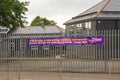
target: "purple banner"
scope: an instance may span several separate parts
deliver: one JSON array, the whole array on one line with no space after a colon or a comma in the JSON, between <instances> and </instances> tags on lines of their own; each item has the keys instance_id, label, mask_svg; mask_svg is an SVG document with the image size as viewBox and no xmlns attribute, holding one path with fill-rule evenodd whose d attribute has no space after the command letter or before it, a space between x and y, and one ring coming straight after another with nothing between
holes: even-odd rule
<instances>
[{"instance_id":1,"label":"purple banner","mask_svg":"<svg viewBox=\"0 0 120 80\"><path fill-rule=\"evenodd\" d=\"M51 45L78 45L93 44L93 45L100 44L98 45L103 44L104 44L104 37L102 36L88 36L84 37L58 37L54 38L56 37L50 38L29 38L28 41L29 45L32 46L36 46Z\"/></svg>"}]
</instances>

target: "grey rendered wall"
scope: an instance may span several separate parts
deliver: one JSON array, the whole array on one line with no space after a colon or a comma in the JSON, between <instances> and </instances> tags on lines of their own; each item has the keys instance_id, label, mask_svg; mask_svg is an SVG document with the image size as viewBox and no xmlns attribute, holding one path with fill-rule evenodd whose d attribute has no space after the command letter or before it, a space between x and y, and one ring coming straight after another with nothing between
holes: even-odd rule
<instances>
[{"instance_id":1,"label":"grey rendered wall","mask_svg":"<svg viewBox=\"0 0 120 80\"><path fill-rule=\"evenodd\" d=\"M115 20L99 20L95 23L97 24L96 29L97 30L116 30L117 25Z\"/></svg>"}]
</instances>

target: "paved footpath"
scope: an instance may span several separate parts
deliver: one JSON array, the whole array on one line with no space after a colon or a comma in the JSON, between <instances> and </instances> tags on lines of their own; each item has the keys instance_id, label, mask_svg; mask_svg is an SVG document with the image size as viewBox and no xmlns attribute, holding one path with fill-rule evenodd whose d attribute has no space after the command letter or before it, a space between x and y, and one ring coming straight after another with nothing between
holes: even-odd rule
<instances>
[{"instance_id":1,"label":"paved footpath","mask_svg":"<svg viewBox=\"0 0 120 80\"><path fill-rule=\"evenodd\" d=\"M120 74L110 74L112 75L108 74L96 74L90 73L92 74L88 73L64 73L60 74L62 73L52 72L24 72L20 73L20 77L21 75L20 80L120 80ZM0 72L0 80L18 80L18 75L19 73L15 72Z\"/></svg>"}]
</instances>

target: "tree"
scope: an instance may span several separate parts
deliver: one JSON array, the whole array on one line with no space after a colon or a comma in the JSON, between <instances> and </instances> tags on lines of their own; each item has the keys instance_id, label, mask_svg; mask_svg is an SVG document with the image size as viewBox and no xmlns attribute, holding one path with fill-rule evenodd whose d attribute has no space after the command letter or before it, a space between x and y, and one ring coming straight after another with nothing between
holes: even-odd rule
<instances>
[{"instance_id":1,"label":"tree","mask_svg":"<svg viewBox=\"0 0 120 80\"><path fill-rule=\"evenodd\" d=\"M25 12L29 9L26 8L27 5L28 7L29 2L21 2L18 0L1 0L0 3L0 26L5 27L12 29L14 29L18 27L23 27L26 22Z\"/></svg>"},{"instance_id":2,"label":"tree","mask_svg":"<svg viewBox=\"0 0 120 80\"><path fill-rule=\"evenodd\" d=\"M40 26L40 23L43 21L45 25L56 25L56 22L53 20L49 20L45 18L39 17L41 16L36 16L32 21L30 25L31 26Z\"/></svg>"}]
</instances>

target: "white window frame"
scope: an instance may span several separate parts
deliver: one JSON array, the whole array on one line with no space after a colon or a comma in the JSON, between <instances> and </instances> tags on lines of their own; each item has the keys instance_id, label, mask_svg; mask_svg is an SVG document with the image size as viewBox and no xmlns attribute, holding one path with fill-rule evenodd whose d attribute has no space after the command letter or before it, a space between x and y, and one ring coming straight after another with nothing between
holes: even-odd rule
<instances>
[{"instance_id":1,"label":"white window frame","mask_svg":"<svg viewBox=\"0 0 120 80\"><path fill-rule=\"evenodd\" d=\"M86 35L90 35L91 33L91 21L87 22L85 22L85 29Z\"/></svg>"},{"instance_id":2,"label":"white window frame","mask_svg":"<svg viewBox=\"0 0 120 80\"><path fill-rule=\"evenodd\" d=\"M38 46L31 46L31 50L38 50Z\"/></svg>"},{"instance_id":3,"label":"white window frame","mask_svg":"<svg viewBox=\"0 0 120 80\"><path fill-rule=\"evenodd\" d=\"M43 46L44 51L45 50L49 50L50 47L48 46Z\"/></svg>"},{"instance_id":4,"label":"white window frame","mask_svg":"<svg viewBox=\"0 0 120 80\"><path fill-rule=\"evenodd\" d=\"M82 23L78 23L77 26L78 27L82 27Z\"/></svg>"}]
</instances>

